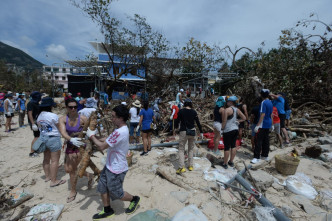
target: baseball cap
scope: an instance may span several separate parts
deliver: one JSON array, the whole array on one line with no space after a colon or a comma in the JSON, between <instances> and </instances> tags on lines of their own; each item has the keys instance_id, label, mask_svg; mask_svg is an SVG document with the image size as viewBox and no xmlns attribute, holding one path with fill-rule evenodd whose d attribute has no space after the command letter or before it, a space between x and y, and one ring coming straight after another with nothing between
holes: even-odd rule
<instances>
[{"instance_id":1,"label":"baseball cap","mask_svg":"<svg viewBox=\"0 0 332 221\"><path fill-rule=\"evenodd\" d=\"M180 92L184 92L184 89L180 89Z\"/></svg>"},{"instance_id":2,"label":"baseball cap","mask_svg":"<svg viewBox=\"0 0 332 221\"><path fill-rule=\"evenodd\" d=\"M228 101L230 101L234 102L238 100L239 99L235 96L230 96L228 99Z\"/></svg>"}]
</instances>

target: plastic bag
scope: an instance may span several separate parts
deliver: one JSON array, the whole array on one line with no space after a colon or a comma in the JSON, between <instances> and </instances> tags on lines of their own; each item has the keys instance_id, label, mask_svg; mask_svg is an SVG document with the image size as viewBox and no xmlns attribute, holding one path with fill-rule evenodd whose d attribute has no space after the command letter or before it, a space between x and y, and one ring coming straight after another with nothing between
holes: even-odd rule
<instances>
[{"instance_id":1,"label":"plastic bag","mask_svg":"<svg viewBox=\"0 0 332 221\"><path fill-rule=\"evenodd\" d=\"M60 215L64 207L64 205L60 204L39 204L31 209L24 220L27 221L43 220L44 221L56 221Z\"/></svg>"},{"instance_id":2,"label":"plastic bag","mask_svg":"<svg viewBox=\"0 0 332 221\"><path fill-rule=\"evenodd\" d=\"M186 207L185 207L176 213L172 220L173 221L208 221L208 218L198 209L196 205L190 205Z\"/></svg>"},{"instance_id":3,"label":"plastic bag","mask_svg":"<svg viewBox=\"0 0 332 221\"><path fill-rule=\"evenodd\" d=\"M253 210L255 214L258 221L276 221L276 220L273 215L272 211L275 209L271 207L268 207L256 206Z\"/></svg>"},{"instance_id":4,"label":"plastic bag","mask_svg":"<svg viewBox=\"0 0 332 221\"><path fill-rule=\"evenodd\" d=\"M215 181L217 180L225 183L227 182L237 174L237 172L235 169L231 168L230 168L226 170L221 167L219 169L219 166L216 166L218 169L206 172L204 172L204 179L208 181Z\"/></svg>"},{"instance_id":5,"label":"plastic bag","mask_svg":"<svg viewBox=\"0 0 332 221\"><path fill-rule=\"evenodd\" d=\"M34 197L34 194L30 193L29 191L21 188L15 188L9 192L9 198L8 203L12 208L17 206L26 201Z\"/></svg>"},{"instance_id":6,"label":"plastic bag","mask_svg":"<svg viewBox=\"0 0 332 221\"><path fill-rule=\"evenodd\" d=\"M137 214L129 219L128 221L171 221L168 214L164 212L157 210L159 209L156 209L152 210L148 210Z\"/></svg>"},{"instance_id":7,"label":"plastic bag","mask_svg":"<svg viewBox=\"0 0 332 221\"><path fill-rule=\"evenodd\" d=\"M296 194L305 196L307 198L311 200L315 199L318 194L316 190L312 187L312 182L310 178L304 174L302 173L295 173L297 174L288 177L285 182L286 184L286 188L290 191Z\"/></svg>"}]
</instances>

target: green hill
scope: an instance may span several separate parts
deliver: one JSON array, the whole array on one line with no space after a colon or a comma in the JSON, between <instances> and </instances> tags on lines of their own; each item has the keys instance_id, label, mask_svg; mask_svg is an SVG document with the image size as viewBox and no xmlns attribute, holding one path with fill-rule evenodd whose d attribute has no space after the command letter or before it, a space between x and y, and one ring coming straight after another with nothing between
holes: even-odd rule
<instances>
[{"instance_id":1,"label":"green hill","mask_svg":"<svg viewBox=\"0 0 332 221\"><path fill-rule=\"evenodd\" d=\"M38 61L27 54L21 50L18 49L3 43L4 42L0 42L0 60L5 60L5 63L15 64L16 66L21 67L25 69L38 69L42 68L43 64Z\"/></svg>"}]
</instances>

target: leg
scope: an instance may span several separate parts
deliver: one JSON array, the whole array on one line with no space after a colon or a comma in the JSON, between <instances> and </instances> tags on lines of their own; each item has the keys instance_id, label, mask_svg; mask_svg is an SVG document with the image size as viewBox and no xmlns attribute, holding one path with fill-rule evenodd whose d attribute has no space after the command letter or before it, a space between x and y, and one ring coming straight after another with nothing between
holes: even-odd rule
<instances>
[{"instance_id":1,"label":"leg","mask_svg":"<svg viewBox=\"0 0 332 221\"><path fill-rule=\"evenodd\" d=\"M24 114L22 117L22 113L19 113L19 127L22 127L23 125L23 118Z\"/></svg>"},{"instance_id":2,"label":"leg","mask_svg":"<svg viewBox=\"0 0 332 221\"><path fill-rule=\"evenodd\" d=\"M285 128L281 128L282 131L285 137L285 141L288 143L289 143L289 139L287 130Z\"/></svg>"},{"instance_id":3,"label":"leg","mask_svg":"<svg viewBox=\"0 0 332 221\"><path fill-rule=\"evenodd\" d=\"M224 165L227 165L230 153L230 151L228 150L224 150Z\"/></svg>"},{"instance_id":4,"label":"leg","mask_svg":"<svg viewBox=\"0 0 332 221\"><path fill-rule=\"evenodd\" d=\"M147 148L150 152L151 148L151 137L152 133L150 131L147 135L148 144Z\"/></svg>"},{"instance_id":5,"label":"leg","mask_svg":"<svg viewBox=\"0 0 332 221\"><path fill-rule=\"evenodd\" d=\"M238 133L239 139L242 140L243 128L239 128Z\"/></svg>"},{"instance_id":6,"label":"leg","mask_svg":"<svg viewBox=\"0 0 332 221\"><path fill-rule=\"evenodd\" d=\"M31 143L31 148L30 153L33 153L34 151L32 147L35 142L38 138L39 137L34 137L34 138Z\"/></svg>"},{"instance_id":7,"label":"leg","mask_svg":"<svg viewBox=\"0 0 332 221\"><path fill-rule=\"evenodd\" d=\"M260 128L258 132L256 134L257 138L256 145L254 151L254 158L259 159L260 159L261 152L262 148L263 136L262 128Z\"/></svg>"},{"instance_id":8,"label":"leg","mask_svg":"<svg viewBox=\"0 0 332 221\"><path fill-rule=\"evenodd\" d=\"M186 141L186 131L180 131L179 138L179 148L178 152L179 160L179 168L183 168L184 166L184 153Z\"/></svg>"},{"instance_id":9,"label":"leg","mask_svg":"<svg viewBox=\"0 0 332 221\"><path fill-rule=\"evenodd\" d=\"M214 130L214 147L213 151L216 152L218 151L219 142L221 137L220 133L215 127Z\"/></svg>"},{"instance_id":10,"label":"leg","mask_svg":"<svg viewBox=\"0 0 332 221\"><path fill-rule=\"evenodd\" d=\"M269 129L265 129L264 127L263 131L264 129L263 133L264 131L263 135L262 150L262 156L264 157L268 157L269 151L269 145L270 147L269 140Z\"/></svg>"},{"instance_id":11,"label":"leg","mask_svg":"<svg viewBox=\"0 0 332 221\"><path fill-rule=\"evenodd\" d=\"M195 143L194 145L195 139L195 137L193 136L188 136L188 167L193 167L193 155L194 149Z\"/></svg>"},{"instance_id":12,"label":"leg","mask_svg":"<svg viewBox=\"0 0 332 221\"><path fill-rule=\"evenodd\" d=\"M80 153L73 153L71 154L66 154L65 159L64 167L66 172L69 173L70 179L71 189L68 199L67 197L67 202L73 201L75 198L77 193L76 188L77 181L76 178L76 174L77 166L79 163L81 159L81 157ZM83 175L87 176L88 175L87 172Z\"/></svg>"},{"instance_id":13,"label":"leg","mask_svg":"<svg viewBox=\"0 0 332 221\"><path fill-rule=\"evenodd\" d=\"M51 179L50 172L50 166L51 154L50 150L46 149L44 152L43 167L43 168L45 175L45 180Z\"/></svg>"},{"instance_id":14,"label":"leg","mask_svg":"<svg viewBox=\"0 0 332 221\"><path fill-rule=\"evenodd\" d=\"M142 134L142 138L143 142L144 152L147 152L148 140L147 141L148 137L147 139L148 134L143 132Z\"/></svg>"},{"instance_id":15,"label":"leg","mask_svg":"<svg viewBox=\"0 0 332 221\"><path fill-rule=\"evenodd\" d=\"M235 131L231 131L232 135L231 146L231 150L230 154L231 153L230 159L231 165L234 161L234 159L236 155L237 149L236 147L235 149L236 145L236 141L238 133L238 132L236 129Z\"/></svg>"},{"instance_id":16,"label":"leg","mask_svg":"<svg viewBox=\"0 0 332 221\"><path fill-rule=\"evenodd\" d=\"M52 186L59 184L60 184L61 180L56 180L57 172L58 172L59 162L61 152L59 149L58 151L52 152L50 153L51 157L50 174L51 183L49 184Z\"/></svg>"}]
</instances>

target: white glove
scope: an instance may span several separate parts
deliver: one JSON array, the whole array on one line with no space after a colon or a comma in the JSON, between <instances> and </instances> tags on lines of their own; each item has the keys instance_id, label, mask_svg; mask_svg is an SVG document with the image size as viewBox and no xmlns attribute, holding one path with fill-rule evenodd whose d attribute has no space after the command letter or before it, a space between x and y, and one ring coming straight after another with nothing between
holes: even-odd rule
<instances>
[{"instance_id":1,"label":"white glove","mask_svg":"<svg viewBox=\"0 0 332 221\"><path fill-rule=\"evenodd\" d=\"M170 120L173 120L173 115L171 115L170 118Z\"/></svg>"},{"instance_id":2,"label":"white glove","mask_svg":"<svg viewBox=\"0 0 332 221\"><path fill-rule=\"evenodd\" d=\"M86 133L86 135L89 139L96 134L96 130L90 130L90 129L89 127Z\"/></svg>"},{"instance_id":3,"label":"white glove","mask_svg":"<svg viewBox=\"0 0 332 221\"><path fill-rule=\"evenodd\" d=\"M157 129L157 125L155 124L153 124L153 130L156 130Z\"/></svg>"},{"instance_id":4,"label":"white glove","mask_svg":"<svg viewBox=\"0 0 332 221\"><path fill-rule=\"evenodd\" d=\"M11 113L9 112L8 112L5 114L9 117L11 117Z\"/></svg>"},{"instance_id":5,"label":"white glove","mask_svg":"<svg viewBox=\"0 0 332 221\"><path fill-rule=\"evenodd\" d=\"M135 132L138 132L140 128L140 126L138 125L135 130Z\"/></svg>"},{"instance_id":6,"label":"white glove","mask_svg":"<svg viewBox=\"0 0 332 221\"><path fill-rule=\"evenodd\" d=\"M83 139L79 138L71 138L70 141L73 145L79 147L83 145L84 145L84 143L80 141Z\"/></svg>"},{"instance_id":7,"label":"white glove","mask_svg":"<svg viewBox=\"0 0 332 221\"><path fill-rule=\"evenodd\" d=\"M260 126L256 126L254 130L256 134L258 131L261 127L262 126Z\"/></svg>"},{"instance_id":8,"label":"white glove","mask_svg":"<svg viewBox=\"0 0 332 221\"><path fill-rule=\"evenodd\" d=\"M32 130L34 131L38 131L38 126L35 124L32 125Z\"/></svg>"},{"instance_id":9,"label":"white glove","mask_svg":"<svg viewBox=\"0 0 332 221\"><path fill-rule=\"evenodd\" d=\"M274 129L274 125L272 125L271 128L271 132L274 131L275 127Z\"/></svg>"},{"instance_id":10,"label":"white glove","mask_svg":"<svg viewBox=\"0 0 332 221\"><path fill-rule=\"evenodd\" d=\"M23 113L23 110L18 111L21 113Z\"/></svg>"},{"instance_id":11,"label":"white glove","mask_svg":"<svg viewBox=\"0 0 332 221\"><path fill-rule=\"evenodd\" d=\"M200 133L200 136L203 141L204 136L203 133Z\"/></svg>"},{"instance_id":12,"label":"white glove","mask_svg":"<svg viewBox=\"0 0 332 221\"><path fill-rule=\"evenodd\" d=\"M221 137L223 135L224 131L222 129L220 132Z\"/></svg>"}]
</instances>

